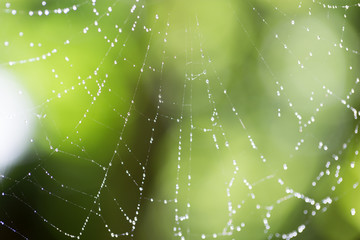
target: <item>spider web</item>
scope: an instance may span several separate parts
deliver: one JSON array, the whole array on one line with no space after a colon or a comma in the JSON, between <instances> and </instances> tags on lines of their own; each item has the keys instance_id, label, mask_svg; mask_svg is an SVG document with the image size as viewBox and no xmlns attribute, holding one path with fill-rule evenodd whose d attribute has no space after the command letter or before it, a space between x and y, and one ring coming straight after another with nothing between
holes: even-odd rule
<instances>
[{"instance_id":1,"label":"spider web","mask_svg":"<svg viewBox=\"0 0 360 240\"><path fill-rule=\"evenodd\" d=\"M8 97L0 98L1 142L5 147L17 130L4 131L11 122L19 122L16 129L26 134L15 145L17 164L1 167L0 236L7 239L224 239L354 239L359 236L358 200L358 144L359 25L358 20L360 3L353 1L303 1L285 2L273 0L263 1L147 1L143 0L105 1L18 1L0 1L0 19L3 24L0 33L0 74L1 94ZM14 110L6 109L11 101L27 101L27 106Z\"/></svg>"}]
</instances>

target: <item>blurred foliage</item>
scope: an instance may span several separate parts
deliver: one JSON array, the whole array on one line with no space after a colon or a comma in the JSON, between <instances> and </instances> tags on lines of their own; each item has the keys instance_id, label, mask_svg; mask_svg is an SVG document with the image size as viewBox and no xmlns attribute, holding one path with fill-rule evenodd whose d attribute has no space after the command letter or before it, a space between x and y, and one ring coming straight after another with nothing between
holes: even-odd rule
<instances>
[{"instance_id":1,"label":"blurred foliage","mask_svg":"<svg viewBox=\"0 0 360 240\"><path fill-rule=\"evenodd\" d=\"M5 23L0 32L0 44L9 40L9 47L0 46L2 67L15 76L33 99L33 117L37 125L33 143L23 161L7 171L1 187L8 197L0 197L1 219L10 222L12 227L30 239L66 239L60 229L77 236L86 218L90 216L83 239L108 239L107 226L119 233L131 231L133 224L124 217L123 211L131 218L139 217L134 233L135 239L173 239L175 214L191 217L186 221L179 221L179 228L192 230L185 235L198 240L204 232L221 233L227 224L244 226L242 230L224 239L265 239L263 218L270 213L270 232L290 232L306 223L306 229L300 239L356 239L360 237L359 214L351 216L350 208L360 209L358 191L353 189L353 183L359 181L359 173L349 166L357 157L353 153L358 147L358 137L352 135L356 122L352 112L339 102L338 96L344 96L353 85L355 77L359 75L359 58L332 44L346 38L349 49L359 49L359 8L349 10L349 20L343 16L343 11L332 11L310 1L297 2L269 0L247 1L189 1L145 1L145 8L129 13L134 1L97 2L96 9L103 14L111 4L111 16L96 15L90 2L81 3L76 12L29 17L28 12L43 8L40 1L18 1L11 2L11 7L19 12L15 15L6 13L3 0L0 21ZM329 148L339 152L345 182L335 191L330 191L335 179L325 176L315 189L312 184L332 155L317 148L323 138ZM283 201L286 186L318 200L334 196L337 201L317 217L309 216L314 207L295 197ZM46 9L62 9L77 3L69 0L47 2ZM305 124L314 114L317 120L302 129L293 109L299 110ZM7 228L2 228L0 236L9 239L22 239ZM229 197L226 191L237 165L239 168ZM228 206L229 198L237 208L230 224ZM29 60L36 57L41 59L7 66L9 61ZM318 113L313 110L323 102L327 107ZM237 110L246 129L234 115L233 106ZM342 151L342 146L349 138L352 145ZM143 192L138 185L146 172ZM336 90L335 96L323 93L328 89ZM358 97L354 97L350 105L358 107ZM249 138L256 140L256 150L250 145ZM344 4L343 1L325 1L329 4ZM253 184L253 189L246 188L244 180ZM336 171L337 163L330 166L332 174ZM175 194L175 185L179 183L179 194ZM227 135L214 142L214 136ZM217 149L216 144L231 147ZM182 170L177 169L179 156ZM281 187L278 178L287 183ZM95 215L101 206L101 217ZM187 179L191 172L191 186ZM309 215L304 214L304 209L309 209ZM164 204L164 199L174 200ZM276 116L280 107L281 117ZM313 14L307 14L310 6ZM138 203L142 206L138 215ZM151 121L157 116L158 122Z\"/></svg>"}]
</instances>

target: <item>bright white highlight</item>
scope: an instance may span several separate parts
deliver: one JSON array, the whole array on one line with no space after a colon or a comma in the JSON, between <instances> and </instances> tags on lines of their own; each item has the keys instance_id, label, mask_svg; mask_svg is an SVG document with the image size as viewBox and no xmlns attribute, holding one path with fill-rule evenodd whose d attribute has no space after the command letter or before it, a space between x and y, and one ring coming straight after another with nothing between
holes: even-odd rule
<instances>
[{"instance_id":1,"label":"bright white highlight","mask_svg":"<svg viewBox=\"0 0 360 240\"><path fill-rule=\"evenodd\" d=\"M13 164L26 148L31 130L31 118L30 111L31 103L29 98L25 93L21 86L17 84L14 78L4 71L0 69L0 171L2 172L7 167Z\"/></svg>"}]
</instances>

